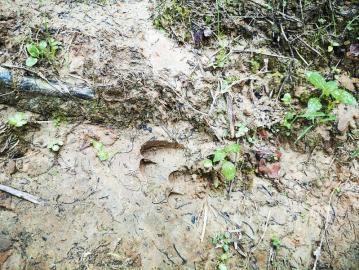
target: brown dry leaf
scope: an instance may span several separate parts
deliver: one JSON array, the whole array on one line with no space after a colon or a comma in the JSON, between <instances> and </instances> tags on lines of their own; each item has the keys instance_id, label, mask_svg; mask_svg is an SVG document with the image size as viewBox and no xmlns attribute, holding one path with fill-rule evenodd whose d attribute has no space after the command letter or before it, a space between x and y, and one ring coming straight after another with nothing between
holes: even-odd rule
<instances>
[{"instance_id":1,"label":"brown dry leaf","mask_svg":"<svg viewBox=\"0 0 359 270\"><path fill-rule=\"evenodd\" d=\"M359 56L359 43L355 44L351 44L350 47L350 54L354 56L355 57Z\"/></svg>"},{"instance_id":2,"label":"brown dry leaf","mask_svg":"<svg viewBox=\"0 0 359 270\"><path fill-rule=\"evenodd\" d=\"M259 162L258 169L259 172L269 178L274 179L279 177L279 172L281 168L279 162L277 162L270 164L266 164L266 161L263 159L262 158Z\"/></svg>"},{"instance_id":3,"label":"brown dry leaf","mask_svg":"<svg viewBox=\"0 0 359 270\"><path fill-rule=\"evenodd\" d=\"M355 87L352 79L348 76L344 74L340 75L340 76L338 80L343 87L351 91L355 91Z\"/></svg>"},{"instance_id":4,"label":"brown dry leaf","mask_svg":"<svg viewBox=\"0 0 359 270\"><path fill-rule=\"evenodd\" d=\"M359 111L358 106L351 106L343 104L340 104L336 110L336 113L338 121L337 127L339 131L343 132L347 130L349 126L349 125L352 121L354 124L354 119L355 119L359 118Z\"/></svg>"}]
</instances>

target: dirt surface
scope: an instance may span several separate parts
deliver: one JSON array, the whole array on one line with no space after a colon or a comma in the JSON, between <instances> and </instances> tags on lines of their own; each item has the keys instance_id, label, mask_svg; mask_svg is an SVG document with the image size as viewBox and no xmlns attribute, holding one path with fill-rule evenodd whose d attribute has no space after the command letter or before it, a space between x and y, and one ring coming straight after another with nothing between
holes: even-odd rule
<instances>
[{"instance_id":1,"label":"dirt surface","mask_svg":"<svg viewBox=\"0 0 359 270\"><path fill-rule=\"evenodd\" d=\"M37 205L0 191L0 269L217 269L223 251L211 243L211 239L218 234L229 233L230 243L227 269L359 269L359 252L357 226L359 222L358 188L359 172L358 158L350 155L358 146L358 107L339 106L336 112L340 119L331 126L321 125L310 131L298 144L293 144L299 135L295 132L287 134L279 126L287 109L280 104L280 98L287 86L282 87L284 77L273 64L292 65L290 57L283 57L266 47L260 60L251 54L232 54L226 70L213 69L214 49L197 50L189 42L181 45L153 26L154 3L146 1L56 1L51 5L47 1L5 0L0 5L0 64L20 67L26 60L25 44L30 39L40 38L46 31L63 44L57 61L53 64L43 63L29 70L10 68L18 75L39 76L60 81L80 83L96 89L96 99L89 101L36 95L28 97L14 90L0 95L0 124L0 183L39 197L45 204ZM219 148L231 142L241 143L241 167L232 183L215 186L214 176L203 168L202 161ZM18 111L25 111L29 122L21 128L10 127L7 120ZM92 144L94 140L101 142L109 158L101 162L99 153ZM344 74L341 83L356 92L357 84ZM243 38L234 50L247 50L253 43ZM49 145L61 141L62 145L57 153L49 149ZM253 58L261 63L253 73ZM293 97L303 90L297 83ZM274 245L274 239L280 239L279 245Z\"/></svg>"},{"instance_id":2,"label":"dirt surface","mask_svg":"<svg viewBox=\"0 0 359 270\"><path fill-rule=\"evenodd\" d=\"M233 230L239 245L239 254L234 252L231 264L233 269L244 267L264 269L269 257L283 268L309 268L313 261L312 254L324 236L323 253L320 264L323 269L355 269L357 252L355 227L358 221L357 213L358 205L356 185L358 168L357 161L347 167L335 168L331 157L320 151L315 151L310 155L297 153L287 148L282 149L280 180L283 192L278 192L271 181L255 177L250 190L234 189L227 198L220 192L211 191L208 182L193 171L196 162L202 159L215 145L207 135L192 131L193 127L187 125L168 127L151 126L152 132L133 129L114 129L85 124L70 124L56 129L51 122L40 123L39 130L28 135L33 147L23 158L15 159L16 171L11 177L2 172L3 183L39 196L46 202L45 206L35 206L30 203L2 194L1 213L2 234L12 241L11 255L3 265L3 269L29 268L46 269L50 268L57 269L91 268L100 269L135 268L152 269L156 267L163 269L183 268L214 269L216 264L215 250L209 242L210 237L223 230ZM89 142L93 137L103 142L113 157L108 161L100 162ZM46 147L55 137L65 141L58 155L50 152ZM274 256L269 241L274 234L282 240L283 247ZM329 194L337 186L341 189L339 194ZM13 110L7 109L1 112L5 116ZM325 236L323 229L326 223L328 227Z\"/></svg>"}]
</instances>

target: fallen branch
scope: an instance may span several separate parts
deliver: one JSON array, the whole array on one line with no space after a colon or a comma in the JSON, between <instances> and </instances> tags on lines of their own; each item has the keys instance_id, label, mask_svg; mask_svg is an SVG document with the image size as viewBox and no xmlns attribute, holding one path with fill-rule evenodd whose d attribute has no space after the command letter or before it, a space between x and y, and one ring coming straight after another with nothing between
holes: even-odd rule
<instances>
[{"instance_id":1,"label":"fallen branch","mask_svg":"<svg viewBox=\"0 0 359 270\"><path fill-rule=\"evenodd\" d=\"M8 193L12 195L26 200L31 202L35 204L43 205L44 203L41 199L35 196L25 192L17 190L13 188L3 185L0 184L0 191L2 191Z\"/></svg>"}]
</instances>

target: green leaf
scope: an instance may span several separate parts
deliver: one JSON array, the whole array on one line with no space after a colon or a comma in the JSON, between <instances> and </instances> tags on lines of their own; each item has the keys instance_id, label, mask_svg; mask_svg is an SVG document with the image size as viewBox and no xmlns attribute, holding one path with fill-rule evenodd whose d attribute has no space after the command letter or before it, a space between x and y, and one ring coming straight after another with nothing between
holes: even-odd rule
<instances>
[{"instance_id":1,"label":"green leaf","mask_svg":"<svg viewBox=\"0 0 359 270\"><path fill-rule=\"evenodd\" d=\"M290 105L292 101L292 98L290 94L289 93L285 93L287 94L284 94L283 98L281 99L285 105Z\"/></svg>"},{"instance_id":2,"label":"green leaf","mask_svg":"<svg viewBox=\"0 0 359 270\"><path fill-rule=\"evenodd\" d=\"M241 124L237 125L237 131L235 135L238 139L239 138L247 134L249 130L245 125Z\"/></svg>"},{"instance_id":3,"label":"green leaf","mask_svg":"<svg viewBox=\"0 0 359 270\"><path fill-rule=\"evenodd\" d=\"M97 154L98 158L102 161L104 161L108 160L110 156L108 152L106 150L103 144L102 143L95 140L91 140L93 141L91 142L93 146L97 152Z\"/></svg>"},{"instance_id":4,"label":"green leaf","mask_svg":"<svg viewBox=\"0 0 359 270\"><path fill-rule=\"evenodd\" d=\"M216 150L214 154L213 162L215 163L216 162L224 160L227 154L224 150L220 149L221 150Z\"/></svg>"},{"instance_id":5,"label":"green leaf","mask_svg":"<svg viewBox=\"0 0 359 270\"><path fill-rule=\"evenodd\" d=\"M312 98L310 99L309 99L307 107L307 111L311 112L315 112L319 111L322 107L321 103L319 99L320 98Z\"/></svg>"},{"instance_id":6,"label":"green leaf","mask_svg":"<svg viewBox=\"0 0 359 270\"><path fill-rule=\"evenodd\" d=\"M223 263L220 263L218 266L218 270L227 270L227 266Z\"/></svg>"},{"instance_id":7,"label":"green leaf","mask_svg":"<svg viewBox=\"0 0 359 270\"><path fill-rule=\"evenodd\" d=\"M226 252L229 250L229 246L226 244L224 244L223 247L223 251Z\"/></svg>"},{"instance_id":8,"label":"green leaf","mask_svg":"<svg viewBox=\"0 0 359 270\"><path fill-rule=\"evenodd\" d=\"M27 50L30 55L35 58L38 58L40 54L40 52L36 45L32 43L33 44L27 44L26 47Z\"/></svg>"},{"instance_id":9,"label":"green leaf","mask_svg":"<svg viewBox=\"0 0 359 270\"><path fill-rule=\"evenodd\" d=\"M102 161L105 161L109 159L109 153L103 149L104 150L99 151L97 154L98 158Z\"/></svg>"},{"instance_id":10,"label":"green leaf","mask_svg":"<svg viewBox=\"0 0 359 270\"><path fill-rule=\"evenodd\" d=\"M230 181L234 179L236 175L236 169L235 165L231 162L229 161L225 161L222 165L221 172L226 179L226 180Z\"/></svg>"},{"instance_id":11,"label":"green leaf","mask_svg":"<svg viewBox=\"0 0 359 270\"><path fill-rule=\"evenodd\" d=\"M319 99L320 98L313 98L309 99L306 112L304 112L306 113L302 116L310 120L313 120L315 117L322 116L323 113L318 112L322 107L322 105Z\"/></svg>"},{"instance_id":12,"label":"green leaf","mask_svg":"<svg viewBox=\"0 0 359 270\"><path fill-rule=\"evenodd\" d=\"M209 159L205 159L203 162L203 166L206 168L211 168L213 165L212 161Z\"/></svg>"},{"instance_id":13,"label":"green leaf","mask_svg":"<svg viewBox=\"0 0 359 270\"><path fill-rule=\"evenodd\" d=\"M19 112L14 115L8 118L8 124L15 127L21 127L27 124L28 120L25 114L21 112Z\"/></svg>"},{"instance_id":14,"label":"green leaf","mask_svg":"<svg viewBox=\"0 0 359 270\"><path fill-rule=\"evenodd\" d=\"M322 90L325 89L326 80L325 79L320 73L316 72L308 71L310 72L306 72L306 76L308 81L314 86L317 88Z\"/></svg>"},{"instance_id":15,"label":"green leaf","mask_svg":"<svg viewBox=\"0 0 359 270\"><path fill-rule=\"evenodd\" d=\"M322 95L328 96L332 94L332 93L338 89L338 83L335 81L330 81L326 82L325 86L322 93L324 94Z\"/></svg>"},{"instance_id":16,"label":"green leaf","mask_svg":"<svg viewBox=\"0 0 359 270\"><path fill-rule=\"evenodd\" d=\"M295 114L291 112L287 112L284 117L282 124L282 125L288 129L291 129L292 127L292 125L294 121Z\"/></svg>"},{"instance_id":17,"label":"green leaf","mask_svg":"<svg viewBox=\"0 0 359 270\"><path fill-rule=\"evenodd\" d=\"M221 262L226 261L230 258L229 257L228 253L223 253L220 257L220 261L223 261Z\"/></svg>"},{"instance_id":18,"label":"green leaf","mask_svg":"<svg viewBox=\"0 0 359 270\"><path fill-rule=\"evenodd\" d=\"M35 65L38 61L38 59L30 56L30 58L29 56L26 60L26 66L31 67Z\"/></svg>"},{"instance_id":19,"label":"green leaf","mask_svg":"<svg viewBox=\"0 0 359 270\"><path fill-rule=\"evenodd\" d=\"M336 89L336 90L331 93L331 94L335 100L341 103L351 105L356 105L357 103L355 97L348 92L342 89Z\"/></svg>"},{"instance_id":20,"label":"green leaf","mask_svg":"<svg viewBox=\"0 0 359 270\"><path fill-rule=\"evenodd\" d=\"M271 239L271 243L274 249L276 249L280 248L281 244L281 242L279 238L275 236L274 235Z\"/></svg>"},{"instance_id":21,"label":"green leaf","mask_svg":"<svg viewBox=\"0 0 359 270\"><path fill-rule=\"evenodd\" d=\"M43 51L43 49L44 51L47 46L47 43L44 39L42 42L41 40L38 46L39 49Z\"/></svg>"},{"instance_id":22,"label":"green leaf","mask_svg":"<svg viewBox=\"0 0 359 270\"><path fill-rule=\"evenodd\" d=\"M238 153L240 150L240 145L235 143L234 143L230 145L229 145L224 148L224 151L227 153Z\"/></svg>"},{"instance_id":23,"label":"green leaf","mask_svg":"<svg viewBox=\"0 0 359 270\"><path fill-rule=\"evenodd\" d=\"M104 147L104 145L102 143L95 140L91 140L93 141L91 142L93 146L97 151L101 151Z\"/></svg>"},{"instance_id":24,"label":"green leaf","mask_svg":"<svg viewBox=\"0 0 359 270\"><path fill-rule=\"evenodd\" d=\"M304 137L313 127L313 125L310 126L306 127L301 131L301 132L297 138L294 143L296 143Z\"/></svg>"}]
</instances>

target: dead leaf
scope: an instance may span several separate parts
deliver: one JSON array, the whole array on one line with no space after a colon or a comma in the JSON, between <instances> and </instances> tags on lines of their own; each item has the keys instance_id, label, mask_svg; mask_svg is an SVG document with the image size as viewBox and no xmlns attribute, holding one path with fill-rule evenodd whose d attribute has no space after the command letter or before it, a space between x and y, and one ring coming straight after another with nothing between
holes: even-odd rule
<instances>
[{"instance_id":1,"label":"dead leaf","mask_svg":"<svg viewBox=\"0 0 359 270\"><path fill-rule=\"evenodd\" d=\"M359 118L359 111L358 106L351 106L343 104L341 104L337 107L336 112L336 113L338 121L337 127L339 131L343 132L347 130L351 122L353 122L354 125L354 119Z\"/></svg>"},{"instance_id":2,"label":"dead leaf","mask_svg":"<svg viewBox=\"0 0 359 270\"><path fill-rule=\"evenodd\" d=\"M355 44L351 44L350 47L349 51L351 55L355 56L353 57L358 57L359 55L359 43Z\"/></svg>"},{"instance_id":3,"label":"dead leaf","mask_svg":"<svg viewBox=\"0 0 359 270\"><path fill-rule=\"evenodd\" d=\"M259 162L258 169L259 173L260 173L268 177L269 178L274 179L279 177L279 172L281 168L279 162L272 163L270 164L266 164L266 161L263 159L262 158Z\"/></svg>"},{"instance_id":4,"label":"dead leaf","mask_svg":"<svg viewBox=\"0 0 359 270\"><path fill-rule=\"evenodd\" d=\"M351 91L355 91L355 87L353 82L351 78L348 78L350 77L344 74L340 75L340 76L338 80L343 87Z\"/></svg>"}]
</instances>

